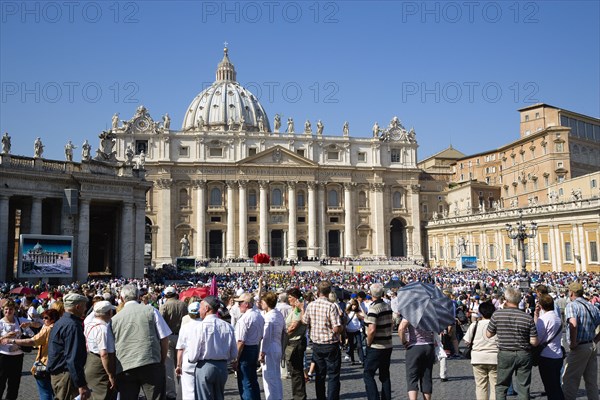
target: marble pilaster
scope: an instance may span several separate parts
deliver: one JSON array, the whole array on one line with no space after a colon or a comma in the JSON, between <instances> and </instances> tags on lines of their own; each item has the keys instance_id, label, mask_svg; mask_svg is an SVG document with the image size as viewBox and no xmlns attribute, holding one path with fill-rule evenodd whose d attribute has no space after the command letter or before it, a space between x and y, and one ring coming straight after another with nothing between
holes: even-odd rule
<instances>
[{"instance_id":1,"label":"marble pilaster","mask_svg":"<svg viewBox=\"0 0 600 400\"><path fill-rule=\"evenodd\" d=\"M345 257L350 257L354 256L354 235L350 234L353 230L353 223L354 207L352 201L352 189L353 185L350 183L344 183L344 208L345 212L344 221L344 230L348 233L344 235L344 252L340 254Z\"/></svg>"},{"instance_id":2,"label":"marble pilaster","mask_svg":"<svg viewBox=\"0 0 600 400\"><path fill-rule=\"evenodd\" d=\"M238 182L230 181L226 181L227 189L227 221L226 244L226 259L232 259L236 257L235 250L235 187Z\"/></svg>"},{"instance_id":3,"label":"marble pilaster","mask_svg":"<svg viewBox=\"0 0 600 400\"><path fill-rule=\"evenodd\" d=\"M78 232L77 237L77 250L76 252L77 256L73 264L76 268L74 278L82 282L86 280L89 266L89 254L90 212L90 200L82 197L79 201Z\"/></svg>"},{"instance_id":4,"label":"marble pilaster","mask_svg":"<svg viewBox=\"0 0 600 400\"><path fill-rule=\"evenodd\" d=\"M260 200L259 213L260 211L259 220L259 252L268 254L270 250L269 249L268 224L268 217L269 213L268 208L267 197L269 186L268 181L259 181L259 185L260 189L259 194Z\"/></svg>"},{"instance_id":5,"label":"marble pilaster","mask_svg":"<svg viewBox=\"0 0 600 400\"><path fill-rule=\"evenodd\" d=\"M297 238L296 234L297 226L297 216L296 195L295 188L296 182L288 182L288 223L287 248L288 258L294 260L297 258Z\"/></svg>"},{"instance_id":6,"label":"marble pilaster","mask_svg":"<svg viewBox=\"0 0 600 400\"><path fill-rule=\"evenodd\" d=\"M319 251L318 253L320 258L327 257L326 238L326 209L325 190L327 183L325 182L319 182L318 187L318 204L317 208L318 212L318 227L319 231L318 235Z\"/></svg>"},{"instance_id":7,"label":"marble pilaster","mask_svg":"<svg viewBox=\"0 0 600 400\"><path fill-rule=\"evenodd\" d=\"M316 252L317 244L316 216L316 192L315 194L316 184L313 182L308 182L308 247L307 256L310 258L316 257L319 254Z\"/></svg>"},{"instance_id":8,"label":"marble pilaster","mask_svg":"<svg viewBox=\"0 0 600 400\"><path fill-rule=\"evenodd\" d=\"M172 250L172 236L173 232L171 212L172 205L171 202L171 188L173 184L172 179L159 179L154 183L160 191L160 202L161 206L158 210L158 224L159 228L158 233L158 243L160 247L158 249L158 258L159 262L169 263L173 263Z\"/></svg>"},{"instance_id":9,"label":"marble pilaster","mask_svg":"<svg viewBox=\"0 0 600 400\"><path fill-rule=\"evenodd\" d=\"M239 199L239 246L239 258L246 259L248 256L248 249L247 226L248 219L247 212L247 181L239 181L239 193L238 191Z\"/></svg>"},{"instance_id":10,"label":"marble pilaster","mask_svg":"<svg viewBox=\"0 0 600 400\"><path fill-rule=\"evenodd\" d=\"M195 181L196 189L196 242L195 255L199 258L206 259L206 227L205 229L206 221L206 181Z\"/></svg>"},{"instance_id":11,"label":"marble pilaster","mask_svg":"<svg viewBox=\"0 0 600 400\"><path fill-rule=\"evenodd\" d=\"M374 229L373 240L373 256L380 257L386 257L385 247L386 239L386 234L388 231L384 223L384 217L383 213L384 209L383 194L384 183L375 183L370 186L373 207L371 209L371 215Z\"/></svg>"}]
</instances>

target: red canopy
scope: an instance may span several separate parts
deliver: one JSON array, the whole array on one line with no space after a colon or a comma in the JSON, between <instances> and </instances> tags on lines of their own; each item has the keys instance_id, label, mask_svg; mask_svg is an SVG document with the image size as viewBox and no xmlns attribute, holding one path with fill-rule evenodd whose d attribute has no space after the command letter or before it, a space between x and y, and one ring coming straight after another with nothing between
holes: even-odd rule
<instances>
[{"instance_id":1,"label":"red canopy","mask_svg":"<svg viewBox=\"0 0 600 400\"><path fill-rule=\"evenodd\" d=\"M41 292L37 297L40 299L44 299L48 298L51 293L47 291L43 291L45 292ZM62 297L62 294L59 292L54 292L52 293L54 298L61 297Z\"/></svg>"},{"instance_id":2,"label":"red canopy","mask_svg":"<svg viewBox=\"0 0 600 400\"><path fill-rule=\"evenodd\" d=\"M25 295L36 294L36 292L34 289L27 287L20 286L11 290L10 293L14 294Z\"/></svg>"},{"instance_id":3,"label":"red canopy","mask_svg":"<svg viewBox=\"0 0 600 400\"><path fill-rule=\"evenodd\" d=\"M260 264L264 264L269 263L270 259L270 256L267 254L263 253L259 253L253 256L253 258L255 263Z\"/></svg>"},{"instance_id":4,"label":"red canopy","mask_svg":"<svg viewBox=\"0 0 600 400\"><path fill-rule=\"evenodd\" d=\"M208 296L209 294L209 288L207 287L192 287L181 292L179 296L180 300L183 300L190 297L197 297L204 298Z\"/></svg>"}]
</instances>

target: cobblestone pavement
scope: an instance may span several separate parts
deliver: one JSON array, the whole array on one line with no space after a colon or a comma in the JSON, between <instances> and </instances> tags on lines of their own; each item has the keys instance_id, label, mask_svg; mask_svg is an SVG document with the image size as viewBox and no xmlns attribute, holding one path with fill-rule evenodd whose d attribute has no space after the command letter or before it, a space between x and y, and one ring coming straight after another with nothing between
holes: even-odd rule
<instances>
[{"instance_id":1,"label":"cobblestone pavement","mask_svg":"<svg viewBox=\"0 0 600 400\"><path fill-rule=\"evenodd\" d=\"M475 399L475 393L473 375L469 360L448 360L448 382L441 382L439 376L439 364L434 367L433 382L433 397L437 399L450 400L466 400ZM341 399L366 399L361 366L351 366L349 362L343 361L341 375ZM398 337L394 335L394 350L392 354L391 374L392 378L393 399L406 399L406 391L404 359L405 352L401 348ZM29 370L37 353L33 352L25 356L19 399L28 400L37 399L38 395L35 382ZM532 376L531 394L532 398L542 399L543 386L537 368L534 368ZM235 375L230 374L226 386L225 399L239 399ZM291 380L283 379L284 399L288 400L292 398L291 393ZM307 389L308 399L315 399L314 383L307 383ZM577 399L586 399L582 380ZM259 375L259 382L262 391L262 379ZM508 399L518 399L513 396ZM264 392L260 395L264 398Z\"/></svg>"}]
</instances>

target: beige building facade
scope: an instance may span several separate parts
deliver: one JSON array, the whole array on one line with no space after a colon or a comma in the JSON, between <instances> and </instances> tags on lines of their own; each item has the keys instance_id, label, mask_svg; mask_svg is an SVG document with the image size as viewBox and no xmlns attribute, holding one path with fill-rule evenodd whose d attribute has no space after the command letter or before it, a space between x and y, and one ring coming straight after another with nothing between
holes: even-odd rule
<instances>
[{"instance_id":1,"label":"beige building facade","mask_svg":"<svg viewBox=\"0 0 600 400\"><path fill-rule=\"evenodd\" d=\"M348 123L336 129L325 125L321 120L295 123L292 117L283 122L278 114L270 118L256 97L236 81L236 71L225 48L225 54L217 69L215 82L193 99L185 114L181 129L172 129L167 114L158 123L142 105L129 120L114 119L111 132L116 136L116 157L120 160L130 159L145 166L147 179L155 183L147 195L146 223L152 236L149 262L156 266L175 262L179 256L200 259L247 259L260 252L282 259L318 259L326 257L401 257L422 259L422 232L419 214L419 170L417 166L417 143L414 130L407 130L395 116L386 127L374 124L371 138L352 138Z\"/></svg>"}]
</instances>

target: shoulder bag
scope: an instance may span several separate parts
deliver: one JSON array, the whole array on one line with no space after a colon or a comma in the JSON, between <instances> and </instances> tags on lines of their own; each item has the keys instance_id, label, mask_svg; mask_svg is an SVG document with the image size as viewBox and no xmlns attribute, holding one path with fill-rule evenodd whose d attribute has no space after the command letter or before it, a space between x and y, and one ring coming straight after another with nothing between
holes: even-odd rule
<instances>
[{"instance_id":1,"label":"shoulder bag","mask_svg":"<svg viewBox=\"0 0 600 400\"><path fill-rule=\"evenodd\" d=\"M544 343L532 348L532 365L534 366L538 366L540 361L542 351L547 347L550 342L562 332L562 323L558 331L548 340ZM564 349L561 345L561 350L563 354L563 360L565 356L565 354Z\"/></svg>"},{"instance_id":2,"label":"shoulder bag","mask_svg":"<svg viewBox=\"0 0 600 400\"><path fill-rule=\"evenodd\" d=\"M471 354L474 343L475 338L479 321L477 321L475 325L475 326L471 340L469 344L463 354L466 359L471 359Z\"/></svg>"}]
</instances>

